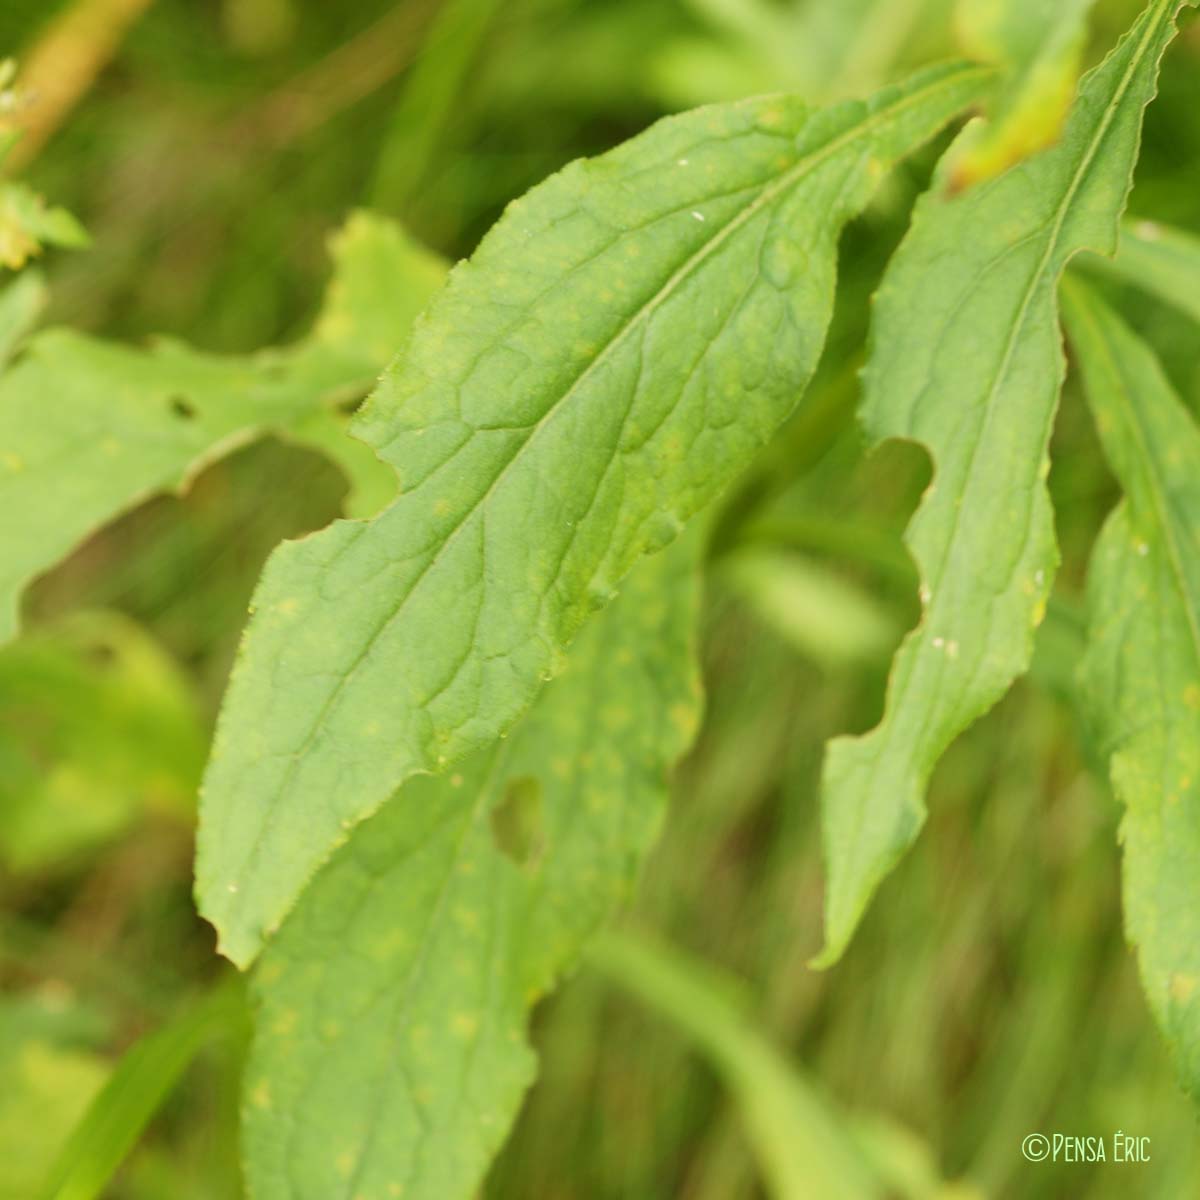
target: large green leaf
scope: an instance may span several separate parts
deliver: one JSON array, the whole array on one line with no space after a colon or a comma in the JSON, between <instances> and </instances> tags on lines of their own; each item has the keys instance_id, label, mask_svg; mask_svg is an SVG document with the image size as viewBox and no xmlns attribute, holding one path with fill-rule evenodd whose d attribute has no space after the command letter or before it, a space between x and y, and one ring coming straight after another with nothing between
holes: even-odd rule
<instances>
[{"instance_id":1,"label":"large green leaf","mask_svg":"<svg viewBox=\"0 0 1200 1200\"><path fill-rule=\"evenodd\" d=\"M930 192L919 203L908 235L889 266L876 300L872 355L865 376L864 424L872 438L908 437L929 447L936 474L908 530L907 541L921 573L924 618L897 653L882 722L864 737L836 739L829 747L822 781L827 890L825 965L839 957L876 887L916 836L925 817L924 792L932 769L949 742L1000 698L1016 676L1027 669L1057 563L1051 506L1045 485L1048 441L1064 373L1055 292L1067 259L1083 248L1112 253L1138 147L1143 109L1154 93L1159 61L1184 0L1155 0L1104 62L1085 78L1059 145L963 195L945 191L952 146Z\"/></svg>"},{"instance_id":2,"label":"large green leaf","mask_svg":"<svg viewBox=\"0 0 1200 1200\"><path fill-rule=\"evenodd\" d=\"M254 980L261 1005L247 1083L244 1136L248 1182L257 1200L349 1200L364 1196L402 1196L407 1200L468 1200L510 1124L535 1065L524 1035L527 1009L572 963L585 939L627 893L642 857L661 823L667 768L689 743L700 712L692 636L696 609L696 539L690 537L634 571L620 597L574 645L566 672L548 688L516 730L450 775L414 779L321 870L265 954Z\"/></svg>"},{"instance_id":3,"label":"large green leaf","mask_svg":"<svg viewBox=\"0 0 1200 1200\"><path fill-rule=\"evenodd\" d=\"M313 336L291 348L242 358L206 354L169 341L144 352L64 330L50 330L33 338L22 357L0 379L0 507L22 518L7 523L0 539L0 643L16 634L20 592L33 577L51 567L98 527L157 491L182 487L209 462L250 439L272 430L309 441L314 420L332 421L330 406L368 390L394 346L443 274L439 262L384 221L358 213L334 241L335 276ZM338 459L365 453L348 440Z\"/></svg>"},{"instance_id":4,"label":"large green leaf","mask_svg":"<svg viewBox=\"0 0 1200 1200\"><path fill-rule=\"evenodd\" d=\"M1082 668L1082 696L1089 707L1118 798L1126 810L1122 824L1124 902L1128 935L1138 952L1143 984L1189 1092L1200 1100L1200 431L1171 388L1153 352L1082 284L1072 280L1064 291L1064 316L1105 453L1127 497L1112 515L1095 549L1088 586L1089 642Z\"/></svg>"},{"instance_id":5,"label":"large green leaf","mask_svg":"<svg viewBox=\"0 0 1200 1200\"><path fill-rule=\"evenodd\" d=\"M933 68L872 99L815 111L788 95L753 100L669 118L606 156L573 164L512 205L469 262L457 267L356 425L400 475L401 497L372 523L338 523L315 537L281 547L268 563L255 598L256 611L223 710L204 791L196 875L200 909L218 928L222 951L244 966L285 915L317 866L412 773L444 767L509 728L558 668L572 636L642 555L661 547L742 468L791 410L813 369L831 313L837 235L896 157L928 138L976 94L987 71L962 64Z\"/></svg>"}]
</instances>

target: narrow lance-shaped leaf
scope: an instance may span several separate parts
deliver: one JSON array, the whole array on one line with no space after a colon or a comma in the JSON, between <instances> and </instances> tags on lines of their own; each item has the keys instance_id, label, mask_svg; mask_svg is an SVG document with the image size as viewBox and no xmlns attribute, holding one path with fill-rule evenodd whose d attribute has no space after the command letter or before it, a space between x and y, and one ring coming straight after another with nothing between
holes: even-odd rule
<instances>
[{"instance_id":1,"label":"narrow lance-shaped leaf","mask_svg":"<svg viewBox=\"0 0 1200 1200\"><path fill-rule=\"evenodd\" d=\"M447 775L414 779L320 871L264 956L254 980L261 1007L246 1086L244 1147L248 1183L256 1200L344 1200L372 1196L424 1200L468 1200L510 1125L535 1066L525 1035L527 1009L573 963L585 939L625 895L662 818L667 768L690 742L700 709L693 640L697 596L696 539L691 536L637 568L617 601L579 637L563 675L545 690L516 731Z\"/></svg>"},{"instance_id":2,"label":"narrow lance-shaped leaf","mask_svg":"<svg viewBox=\"0 0 1200 1200\"><path fill-rule=\"evenodd\" d=\"M183 487L204 466L264 432L278 432L311 442L320 431L324 450L337 445L332 432L313 423L334 421L330 405L366 392L387 360L389 350L444 274L435 258L407 241L399 230L378 218L358 214L334 241L335 277L314 335L292 347L248 357L216 356L167 341L145 352L65 330L50 330L32 338L21 358L0 379L0 509L9 515L0 534L0 643L16 635L20 593L32 578L50 568L99 527L158 491ZM356 445L351 443L337 457L345 464Z\"/></svg>"},{"instance_id":3,"label":"narrow lance-shaped leaf","mask_svg":"<svg viewBox=\"0 0 1200 1200\"><path fill-rule=\"evenodd\" d=\"M219 930L221 950L244 966L282 919L319 863L410 774L444 767L509 727L558 668L570 639L643 553L660 548L745 465L791 410L815 363L831 313L837 234L895 159L929 137L974 97L987 73L971 65L933 68L872 99L814 111L792 96L768 97L672 117L605 156L572 164L514 204L430 307L356 428L400 474L401 497L371 523L341 523L272 555L255 596L256 611L224 707L204 791L197 871L198 905Z\"/></svg>"},{"instance_id":4,"label":"narrow lance-shaped leaf","mask_svg":"<svg viewBox=\"0 0 1200 1200\"><path fill-rule=\"evenodd\" d=\"M1200 430L1174 393L1151 349L1079 282L1070 279L1064 291L1064 316L1105 453L1127 497L1109 519L1094 552L1088 585L1089 642L1082 668L1081 695L1086 702L1125 815L1121 827L1125 918L1129 939L1137 948L1143 984L1187 1091L1200 1100Z\"/></svg>"},{"instance_id":5,"label":"narrow lance-shaped leaf","mask_svg":"<svg viewBox=\"0 0 1200 1200\"><path fill-rule=\"evenodd\" d=\"M1159 57L1173 35L1181 0L1155 0L1104 62L1085 78L1059 145L965 194L946 195L948 152L932 190L919 202L909 233L892 261L876 299L872 353L865 377L864 425L872 438L908 437L930 448L936 473L908 530L907 541L922 575L923 620L896 656L882 723L864 737L836 739L829 747L823 774L823 812L827 886L825 965L839 957L875 888L915 838L925 816L924 792L934 765L952 738L995 703L1030 662L1034 630L1041 620L1058 559L1047 487L1047 447L1064 370L1055 291L1066 261L1083 248L1112 253L1138 147L1143 109L1154 93Z\"/></svg>"}]
</instances>

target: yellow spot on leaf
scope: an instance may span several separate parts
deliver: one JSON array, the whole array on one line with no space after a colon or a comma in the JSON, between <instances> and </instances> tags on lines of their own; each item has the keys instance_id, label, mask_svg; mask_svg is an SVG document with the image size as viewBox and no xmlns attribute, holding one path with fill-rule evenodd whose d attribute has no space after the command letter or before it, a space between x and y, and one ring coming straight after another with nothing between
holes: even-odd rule
<instances>
[{"instance_id":1,"label":"yellow spot on leaf","mask_svg":"<svg viewBox=\"0 0 1200 1200\"><path fill-rule=\"evenodd\" d=\"M298 1020L298 1014L292 1008L281 1012L270 1026L273 1034L281 1036L290 1034L296 1027Z\"/></svg>"},{"instance_id":2,"label":"yellow spot on leaf","mask_svg":"<svg viewBox=\"0 0 1200 1200\"><path fill-rule=\"evenodd\" d=\"M457 1037L464 1040L472 1040L478 1032L479 1023L478 1019L474 1014L464 1013L457 1013L452 1018L450 1025L452 1033Z\"/></svg>"},{"instance_id":3,"label":"yellow spot on leaf","mask_svg":"<svg viewBox=\"0 0 1200 1200\"><path fill-rule=\"evenodd\" d=\"M1181 1004L1186 1004L1190 1002L1200 986L1200 977L1189 973L1176 973L1171 976L1169 987L1170 998L1175 1002Z\"/></svg>"}]
</instances>

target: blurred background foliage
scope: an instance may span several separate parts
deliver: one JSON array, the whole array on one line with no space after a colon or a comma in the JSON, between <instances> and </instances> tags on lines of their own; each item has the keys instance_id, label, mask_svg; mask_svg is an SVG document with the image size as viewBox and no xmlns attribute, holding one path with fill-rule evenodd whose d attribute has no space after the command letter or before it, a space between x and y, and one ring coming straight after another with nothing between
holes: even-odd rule
<instances>
[{"instance_id":1,"label":"blurred background foliage","mask_svg":"<svg viewBox=\"0 0 1200 1200\"><path fill-rule=\"evenodd\" d=\"M936 146L897 173L844 240L839 308L822 370L796 416L715 518L703 647L709 711L698 746L678 773L671 815L630 924L655 934L609 941L535 1018L543 1073L484 1194L545 1200L733 1200L842 1194L917 1197L1195 1196L1200 1179L1196 1117L1176 1087L1142 999L1120 926L1115 808L1070 712L1086 551L1116 496L1077 396L1067 387L1052 478L1065 564L1032 677L953 748L934 781L929 825L838 968L818 975L804 965L820 943L821 875L815 789L823 740L877 718L889 654L917 614L913 573L899 536L929 473L923 454L896 444L864 457L852 417L872 289L936 157ZM573 157L602 151L678 107L785 87L822 99L859 93L956 47L949 0L76 0L8 0L0 9L0 52L17 57L32 102L6 168L83 223L91 248L48 252L49 319L129 341L167 332L208 350L248 351L295 337L315 312L327 268L325 237L358 205L397 217L423 242L452 258L467 254L507 201ZM155 498L103 530L31 591L24 638L0 652L0 1200L35 1197L63 1144L105 1082L123 1097L132 1153L104 1194L123 1200L237 1197L236 1108L244 1028L227 1020L225 1038L199 1038L196 998L230 985L190 904L190 837L196 782L253 583L269 549L338 515L346 483L318 453L267 439L204 471L184 496ZM1147 126L1132 211L1200 232L1200 22L1192 22L1172 54ZM1117 1130L1152 1138L1153 1161L1138 1166L1026 1163L1019 1145L1029 1131L1110 1135ZM1200 398L1196 326L1142 298L1127 306L1195 407ZM1140 7L1136 0L1099 0L1087 56L1093 62ZM137 1101L170 1092L142 1137ZM175 1089L183 1046L201 1053Z\"/></svg>"}]
</instances>

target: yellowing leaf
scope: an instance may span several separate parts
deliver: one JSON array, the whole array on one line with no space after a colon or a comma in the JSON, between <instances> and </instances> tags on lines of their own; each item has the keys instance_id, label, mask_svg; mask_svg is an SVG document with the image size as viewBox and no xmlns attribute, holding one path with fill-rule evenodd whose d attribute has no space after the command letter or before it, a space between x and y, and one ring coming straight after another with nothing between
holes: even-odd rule
<instances>
[{"instance_id":1,"label":"yellowing leaf","mask_svg":"<svg viewBox=\"0 0 1200 1200\"><path fill-rule=\"evenodd\" d=\"M956 15L961 44L967 54L1005 69L989 111L989 120L959 146L951 184L960 189L994 176L1057 140L1072 104L1086 33L1086 18L1095 0L959 0Z\"/></svg>"}]
</instances>

